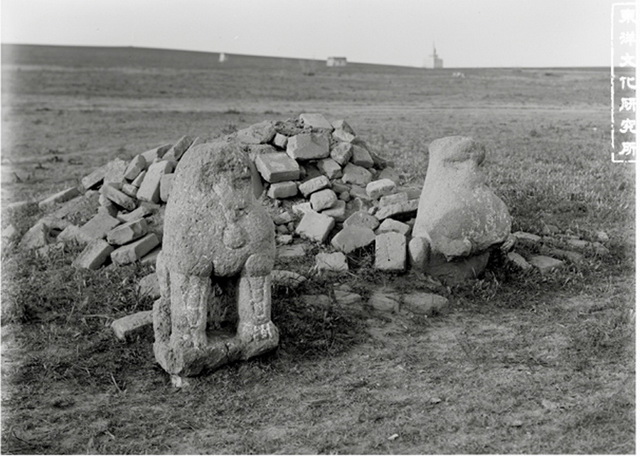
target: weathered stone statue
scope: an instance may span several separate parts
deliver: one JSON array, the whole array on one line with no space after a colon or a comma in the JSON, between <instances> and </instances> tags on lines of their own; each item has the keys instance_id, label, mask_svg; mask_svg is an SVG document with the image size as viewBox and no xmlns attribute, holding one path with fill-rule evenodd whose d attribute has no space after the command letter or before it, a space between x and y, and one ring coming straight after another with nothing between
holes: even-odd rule
<instances>
[{"instance_id":1,"label":"weathered stone statue","mask_svg":"<svg viewBox=\"0 0 640 457\"><path fill-rule=\"evenodd\" d=\"M479 168L485 157L485 147L468 137L452 136L433 141L429 146L429 164L419 203L417 216L409 246L409 252L412 266L421 270L450 284L475 277L485 269L489 258L490 249L502 245L507 250L510 244L511 218L505 203L484 184L484 177Z\"/></svg>"},{"instance_id":2,"label":"weathered stone statue","mask_svg":"<svg viewBox=\"0 0 640 457\"><path fill-rule=\"evenodd\" d=\"M275 253L274 228L272 220L262 206L255 200L254 191L259 180L256 169L237 142L223 140L213 143L200 144L185 154L177 168L171 194L166 207L162 252L157 261L157 271L162 297L154 303L153 320L155 337L154 350L156 360L170 375L193 376L205 369L211 369L234 360L250 358L276 348L280 335L271 320L271 276Z\"/></svg>"}]
</instances>

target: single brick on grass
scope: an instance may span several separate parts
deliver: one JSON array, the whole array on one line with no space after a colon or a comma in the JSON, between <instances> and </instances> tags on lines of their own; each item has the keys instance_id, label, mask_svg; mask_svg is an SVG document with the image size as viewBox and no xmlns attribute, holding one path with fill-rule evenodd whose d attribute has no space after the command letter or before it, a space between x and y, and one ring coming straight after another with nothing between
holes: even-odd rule
<instances>
[{"instance_id":1,"label":"single brick on grass","mask_svg":"<svg viewBox=\"0 0 640 457\"><path fill-rule=\"evenodd\" d=\"M120 247L111 253L111 259L115 264L122 265L133 263L140 259L161 243L155 233L150 233L145 236L129 244Z\"/></svg>"},{"instance_id":2,"label":"single brick on grass","mask_svg":"<svg viewBox=\"0 0 640 457\"><path fill-rule=\"evenodd\" d=\"M406 267L406 237L400 233L394 232L386 232L376 236L375 241L375 268L382 271L403 272Z\"/></svg>"},{"instance_id":3,"label":"single brick on grass","mask_svg":"<svg viewBox=\"0 0 640 457\"><path fill-rule=\"evenodd\" d=\"M74 260L73 265L78 268L82 268L94 270L99 269L105 262L114 249L110 244L100 238L99 240L95 240L88 244L78 257Z\"/></svg>"},{"instance_id":4,"label":"single brick on grass","mask_svg":"<svg viewBox=\"0 0 640 457\"><path fill-rule=\"evenodd\" d=\"M71 187L55 194L50 196L44 200L40 201L38 205L41 210L46 210L55 206L56 204L66 202L80 195L80 192L77 187Z\"/></svg>"},{"instance_id":5,"label":"single brick on grass","mask_svg":"<svg viewBox=\"0 0 640 457\"><path fill-rule=\"evenodd\" d=\"M318 253L316 256L316 261L315 266L319 272L325 271L336 272L345 272L349 270L346 257L342 252L337 252L333 253Z\"/></svg>"},{"instance_id":6,"label":"single brick on grass","mask_svg":"<svg viewBox=\"0 0 640 457\"><path fill-rule=\"evenodd\" d=\"M531 257L528 261L532 266L538 269L540 273L545 274L550 272L562 266L563 264L562 260L555 259L551 257L540 255L536 255Z\"/></svg>"},{"instance_id":7,"label":"single brick on grass","mask_svg":"<svg viewBox=\"0 0 640 457\"><path fill-rule=\"evenodd\" d=\"M141 311L115 320L111 323L111 327L117 339L124 341L132 337L153 324L152 311Z\"/></svg>"},{"instance_id":8,"label":"single brick on grass","mask_svg":"<svg viewBox=\"0 0 640 457\"><path fill-rule=\"evenodd\" d=\"M335 224L335 220L328 216L318 213L314 211L310 211L304 215L297 228L296 229L296 233L300 236L304 238L322 243L326 240L330 232L333 228Z\"/></svg>"}]
</instances>

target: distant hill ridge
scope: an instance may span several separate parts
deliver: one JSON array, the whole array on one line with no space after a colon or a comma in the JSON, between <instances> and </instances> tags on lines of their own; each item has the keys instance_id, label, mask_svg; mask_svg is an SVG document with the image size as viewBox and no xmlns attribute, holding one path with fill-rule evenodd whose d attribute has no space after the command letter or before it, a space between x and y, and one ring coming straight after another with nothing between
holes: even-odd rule
<instances>
[{"instance_id":1,"label":"distant hill ridge","mask_svg":"<svg viewBox=\"0 0 640 457\"><path fill-rule=\"evenodd\" d=\"M220 52L210 52L166 49L129 47L66 46L50 45L2 44L2 65L45 65L83 67L117 67L214 69L214 68L255 65L261 68L275 68L308 66L318 70L326 67L324 60L246 55L224 53L228 59L224 64L219 62ZM349 62L348 66L355 66L361 68L386 70L395 69L405 71L409 69L419 70L419 68ZM332 68L327 71L341 71L337 68Z\"/></svg>"}]
</instances>

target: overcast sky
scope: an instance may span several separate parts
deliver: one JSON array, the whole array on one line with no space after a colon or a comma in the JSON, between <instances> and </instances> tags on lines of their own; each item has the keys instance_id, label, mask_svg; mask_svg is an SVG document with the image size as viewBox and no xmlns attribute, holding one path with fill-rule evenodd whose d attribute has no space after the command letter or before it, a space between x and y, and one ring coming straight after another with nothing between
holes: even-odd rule
<instances>
[{"instance_id":1,"label":"overcast sky","mask_svg":"<svg viewBox=\"0 0 640 457\"><path fill-rule=\"evenodd\" d=\"M608 66L610 62L610 18L611 2L607 0L2 0L2 42L10 43L151 47L272 56L325 59L329 56L347 56L348 61L413 66L422 66L430 56L433 42L446 67Z\"/></svg>"}]
</instances>

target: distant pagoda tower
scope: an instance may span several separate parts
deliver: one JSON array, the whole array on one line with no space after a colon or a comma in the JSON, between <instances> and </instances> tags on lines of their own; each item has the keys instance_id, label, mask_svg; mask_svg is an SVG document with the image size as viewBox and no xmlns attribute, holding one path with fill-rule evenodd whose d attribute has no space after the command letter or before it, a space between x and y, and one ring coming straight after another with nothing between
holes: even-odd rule
<instances>
[{"instance_id":1,"label":"distant pagoda tower","mask_svg":"<svg viewBox=\"0 0 640 457\"><path fill-rule=\"evenodd\" d=\"M220 53L219 58L219 62L222 63L223 63L227 61L227 57L225 53Z\"/></svg>"},{"instance_id":2,"label":"distant pagoda tower","mask_svg":"<svg viewBox=\"0 0 640 457\"><path fill-rule=\"evenodd\" d=\"M438 56L436 48L434 42L433 47L433 54L430 55L433 59L433 67L431 68L438 69L443 68L443 59Z\"/></svg>"}]
</instances>

